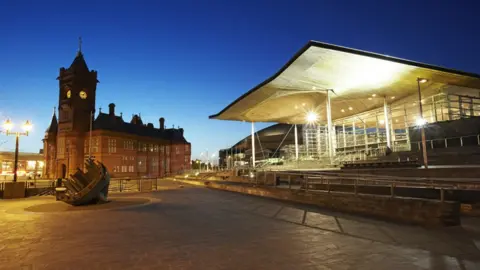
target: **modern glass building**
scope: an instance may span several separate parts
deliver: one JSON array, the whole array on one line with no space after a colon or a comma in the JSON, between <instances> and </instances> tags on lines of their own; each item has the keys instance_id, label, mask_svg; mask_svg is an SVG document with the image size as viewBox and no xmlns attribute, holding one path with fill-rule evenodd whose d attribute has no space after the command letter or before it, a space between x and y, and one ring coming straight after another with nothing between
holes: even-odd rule
<instances>
[{"instance_id":1,"label":"modern glass building","mask_svg":"<svg viewBox=\"0 0 480 270\"><path fill-rule=\"evenodd\" d=\"M213 119L243 121L252 122L252 134L254 134L254 122L274 122L295 125L302 125L302 134L295 133L296 137L302 136L302 142L283 146L285 162L315 160L319 164L334 164L342 162L378 158L393 152L421 151L422 140L421 131L425 132L425 149L447 148L450 140L454 139L463 145L463 137L470 144L480 145L480 122L473 122L460 130L454 127L454 123L463 119L479 119L480 113L480 75L344 47L312 41L307 44L286 64L275 74L237 99L220 112L209 117ZM252 165L259 159L253 155ZM255 142L250 146L255 150Z\"/></svg>"}]
</instances>

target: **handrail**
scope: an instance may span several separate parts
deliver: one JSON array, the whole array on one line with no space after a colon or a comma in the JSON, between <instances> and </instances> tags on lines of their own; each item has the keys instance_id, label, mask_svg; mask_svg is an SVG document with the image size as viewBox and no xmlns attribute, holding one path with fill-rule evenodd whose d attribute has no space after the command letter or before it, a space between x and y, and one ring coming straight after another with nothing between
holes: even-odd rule
<instances>
[{"instance_id":1,"label":"handrail","mask_svg":"<svg viewBox=\"0 0 480 270\"><path fill-rule=\"evenodd\" d=\"M340 180L359 180L373 182L399 183L418 184L425 185L436 184L445 185L450 184L451 186L466 185L480 185L480 180L475 178L456 178L454 181L450 178L434 178L416 177L388 176L382 175L360 174L339 173L333 172L300 172L298 173L294 172L276 171L270 170L269 172L274 172L278 174L294 176L307 176L311 179L316 177L325 178L335 179Z\"/></svg>"}]
</instances>

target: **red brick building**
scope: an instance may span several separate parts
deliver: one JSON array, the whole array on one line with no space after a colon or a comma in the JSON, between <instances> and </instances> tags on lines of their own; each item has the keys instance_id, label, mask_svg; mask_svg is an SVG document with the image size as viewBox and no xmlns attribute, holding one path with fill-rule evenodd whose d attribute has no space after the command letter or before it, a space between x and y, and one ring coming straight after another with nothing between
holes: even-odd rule
<instances>
[{"instance_id":1,"label":"red brick building","mask_svg":"<svg viewBox=\"0 0 480 270\"><path fill-rule=\"evenodd\" d=\"M55 111L44 138L44 156L45 160L44 175L49 178L64 177L74 173L79 168L83 168L85 159L90 155L105 165L114 177L157 176L161 177L172 173L176 173L190 168L191 144L184 138L183 129L177 128L165 129L165 118L159 118L159 127L155 128L152 123L144 124L139 115L134 115L130 121L125 121L121 114L116 116L114 103L110 104L108 113L101 112L94 118L97 80L97 72L89 69L80 50L69 68L61 68L59 78L59 93L58 122Z\"/></svg>"}]
</instances>

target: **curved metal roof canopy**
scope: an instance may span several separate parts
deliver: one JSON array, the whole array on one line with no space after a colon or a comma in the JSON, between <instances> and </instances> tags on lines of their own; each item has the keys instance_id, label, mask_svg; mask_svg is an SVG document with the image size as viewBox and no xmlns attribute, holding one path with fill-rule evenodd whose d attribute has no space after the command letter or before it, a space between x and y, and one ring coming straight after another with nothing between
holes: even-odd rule
<instances>
[{"instance_id":1,"label":"curved metal roof canopy","mask_svg":"<svg viewBox=\"0 0 480 270\"><path fill-rule=\"evenodd\" d=\"M424 78L429 81L422 86L422 91L442 85L452 85L480 89L480 75L440 67L388 56L329 44L314 41L310 41L285 65L273 76L240 97L220 112L208 118L212 119L245 121L256 122L305 123L305 112L315 110L319 116L319 121L326 120L325 105L327 90L331 90L332 118L337 119L368 111L383 106L384 97L394 97L396 101L417 93L417 78ZM375 98L367 99L375 94Z\"/></svg>"}]
</instances>

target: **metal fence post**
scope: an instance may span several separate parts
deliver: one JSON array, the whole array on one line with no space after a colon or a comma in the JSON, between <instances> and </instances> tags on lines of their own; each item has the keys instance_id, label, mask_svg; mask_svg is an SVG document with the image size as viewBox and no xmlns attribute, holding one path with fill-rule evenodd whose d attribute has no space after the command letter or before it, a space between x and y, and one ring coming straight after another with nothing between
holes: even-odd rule
<instances>
[{"instance_id":1,"label":"metal fence post","mask_svg":"<svg viewBox=\"0 0 480 270\"><path fill-rule=\"evenodd\" d=\"M460 137L460 142L462 148L463 146L463 137Z\"/></svg>"},{"instance_id":2,"label":"metal fence post","mask_svg":"<svg viewBox=\"0 0 480 270\"><path fill-rule=\"evenodd\" d=\"M395 183L391 183L391 196L392 198L396 195L394 195L394 191Z\"/></svg>"},{"instance_id":3,"label":"metal fence post","mask_svg":"<svg viewBox=\"0 0 480 270\"><path fill-rule=\"evenodd\" d=\"M445 148L448 148L447 138L445 138Z\"/></svg>"},{"instance_id":4,"label":"metal fence post","mask_svg":"<svg viewBox=\"0 0 480 270\"><path fill-rule=\"evenodd\" d=\"M431 149L435 149L434 148L433 140L430 141L431 147Z\"/></svg>"},{"instance_id":5,"label":"metal fence post","mask_svg":"<svg viewBox=\"0 0 480 270\"><path fill-rule=\"evenodd\" d=\"M443 186L440 190L440 198L441 202L444 202L444 191Z\"/></svg>"}]
</instances>

